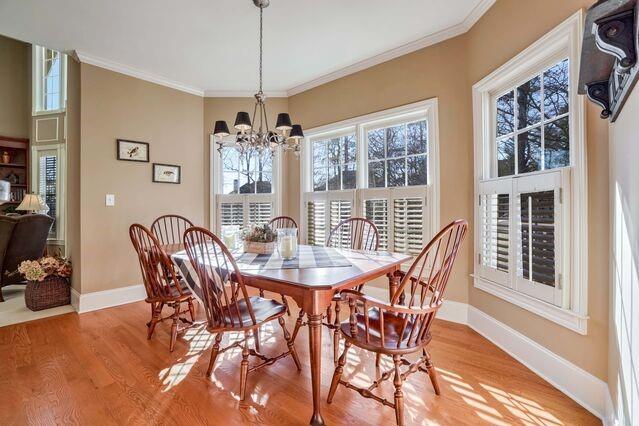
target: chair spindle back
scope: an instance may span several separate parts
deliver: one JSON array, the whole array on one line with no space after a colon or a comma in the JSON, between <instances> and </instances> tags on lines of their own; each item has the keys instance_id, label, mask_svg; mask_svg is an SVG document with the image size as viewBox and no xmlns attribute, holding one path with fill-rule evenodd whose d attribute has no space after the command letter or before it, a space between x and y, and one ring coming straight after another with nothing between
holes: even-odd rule
<instances>
[{"instance_id":1,"label":"chair spindle back","mask_svg":"<svg viewBox=\"0 0 639 426\"><path fill-rule=\"evenodd\" d=\"M370 219L355 217L343 220L331 230L326 244L328 247L347 248L358 250L369 250L371 251L378 250L380 237L376 225Z\"/></svg>"},{"instance_id":2,"label":"chair spindle back","mask_svg":"<svg viewBox=\"0 0 639 426\"><path fill-rule=\"evenodd\" d=\"M188 219L179 215L173 215L164 215L157 218L152 224L151 229L153 233L162 245L174 244L178 244L182 243L182 238L185 231L189 228L193 226L193 223Z\"/></svg>"},{"instance_id":3,"label":"chair spindle back","mask_svg":"<svg viewBox=\"0 0 639 426\"><path fill-rule=\"evenodd\" d=\"M286 216L279 216L272 219L268 224L274 231L285 228L298 228L297 224L293 218Z\"/></svg>"},{"instance_id":4,"label":"chair spindle back","mask_svg":"<svg viewBox=\"0 0 639 426\"><path fill-rule=\"evenodd\" d=\"M230 252L218 237L206 229L199 227L191 227L184 234L184 244L191 264L198 276L202 289L207 319L210 327L214 329L245 327L257 324L250 300L241 275L237 266ZM251 324L246 324L246 319L241 313L245 309L249 312Z\"/></svg>"}]
</instances>

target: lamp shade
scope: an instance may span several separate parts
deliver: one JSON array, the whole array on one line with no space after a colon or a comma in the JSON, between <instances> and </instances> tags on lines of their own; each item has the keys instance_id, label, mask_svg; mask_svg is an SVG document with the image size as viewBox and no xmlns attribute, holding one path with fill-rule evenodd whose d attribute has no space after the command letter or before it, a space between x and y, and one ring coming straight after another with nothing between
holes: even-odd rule
<instances>
[{"instance_id":1,"label":"lamp shade","mask_svg":"<svg viewBox=\"0 0 639 426\"><path fill-rule=\"evenodd\" d=\"M277 119L276 126L276 130L284 131L285 130L290 130L292 127L291 121L290 117L288 113L279 113Z\"/></svg>"},{"instance_id":2,"label":"lamp shade","mask_svg":"<svg viewBox=\"0 0 639 426\"><path fill-rule=\"evenodd\" d=\"M304 137L303 131L301 125L297 124L293 124L295 125L292 125L291 132L289 137L295 139L300 139Z\"/></svg>"},{"instance_id":3,"label":"lamp shade","mask_svg":"<svg viewBox=\"0 0 639 426\"><path fill-rule=\"evenodd\" d=\"M217 121L215 122L214 131L214 135L220 137L225 137L229 135L230 134L229 129L226 122L224 121Z\"/></svg>"},{"instance_id":4,"label":"lamp shade","mask_svg":"<svg viewBox=\"0 0 639 426\"><path fill-rule=\"evenodd\" d=\"M235 125L234 123L234 128L242 132L250 129L251 127L251 121L248 112L238 112L236 118Z\"/></svg>"},{"instance_id":5,"label":"lamp shade","mask_svg":"<svg viewBox=\"0 0 639 426\"><path fill-rule=\"evenodd\" d=\"M4 180L0 180L0 204L3 204L11 200L10 187L10 182Z\"/></svg>"},{"instance_id":6,"label":"lamp shade","mask_svg":"<svg viewBox=\"0 0 639 426\"><path fill-rule=\"evenodd\" d=\"M48 209L48 206L44 202L41 196L37 194L26 194L23 199L20 205L15 209L21 211L43 211Z\"/></svg>"}]
</instances>

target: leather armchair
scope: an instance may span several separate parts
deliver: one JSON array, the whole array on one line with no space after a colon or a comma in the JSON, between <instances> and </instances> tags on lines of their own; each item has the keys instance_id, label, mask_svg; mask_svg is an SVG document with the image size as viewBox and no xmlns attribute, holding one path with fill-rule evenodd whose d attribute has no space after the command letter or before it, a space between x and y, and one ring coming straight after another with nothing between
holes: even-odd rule
<instances>
[{"instance_id":1,"label":"leather armchair","mask_svg":"<svg viewBox=\"0 0 639 426\"><path fill-rule=\"evenodd\" d=\"M17 284L26 284L25 280L19 274L7 275L17 270L19 264L25 260L34 260L39 258L44 254L47 240L54 219L46 215L40 214L28 214L21 216L0 216L0 302L4 301L1 288L8 285Z\"/></svg>"}]
</instances>

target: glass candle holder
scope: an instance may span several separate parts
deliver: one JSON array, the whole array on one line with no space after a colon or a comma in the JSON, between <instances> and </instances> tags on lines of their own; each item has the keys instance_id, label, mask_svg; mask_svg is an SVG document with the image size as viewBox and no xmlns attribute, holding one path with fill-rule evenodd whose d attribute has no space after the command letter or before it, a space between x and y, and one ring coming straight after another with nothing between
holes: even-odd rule
<instances>
[{"instance_id":1,"label":"glass candle holder","mask_svg":"<svg viewBox=\"0 0 639 426\"><path fill-rule=\"evenodd\" d=\"M282 228L277 230L278 237L278 241L277 246L278 252L281 258L285 260L291 260L296 258L298 254L297 228Z\"/></svg>"},{"instance_id":2,"label":"glass candle holder","mask_svg":"<svg viewBox=\"0 0 639 426\"><path fill-rule=\"evenodd\" d=\"M233 225L229 226L225 226L222 231L222 239L225 246L231 251L237 249L237 242L239 230L239 226Z\"/></svg>"}]
</instances>

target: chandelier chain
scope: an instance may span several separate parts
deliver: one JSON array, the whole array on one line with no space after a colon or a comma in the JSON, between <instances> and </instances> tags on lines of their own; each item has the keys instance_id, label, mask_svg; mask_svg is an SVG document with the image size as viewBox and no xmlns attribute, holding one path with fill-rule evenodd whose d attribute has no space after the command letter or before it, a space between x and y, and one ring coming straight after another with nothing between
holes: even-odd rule
<instances>
[{"instance_id":1,"label":"chandelier chain","mask_svg":"<svg viewBox=\"0 0 639 426\"><path fill-rule=\"evenodd\" d=\"M260 6L260 25L259 48L259 92L262 93L262 80L263 80L262 76L263 70L262 72L263 66L262 67L263 55L263 8L264 7Z\"/></svg>"}]
</instances>

